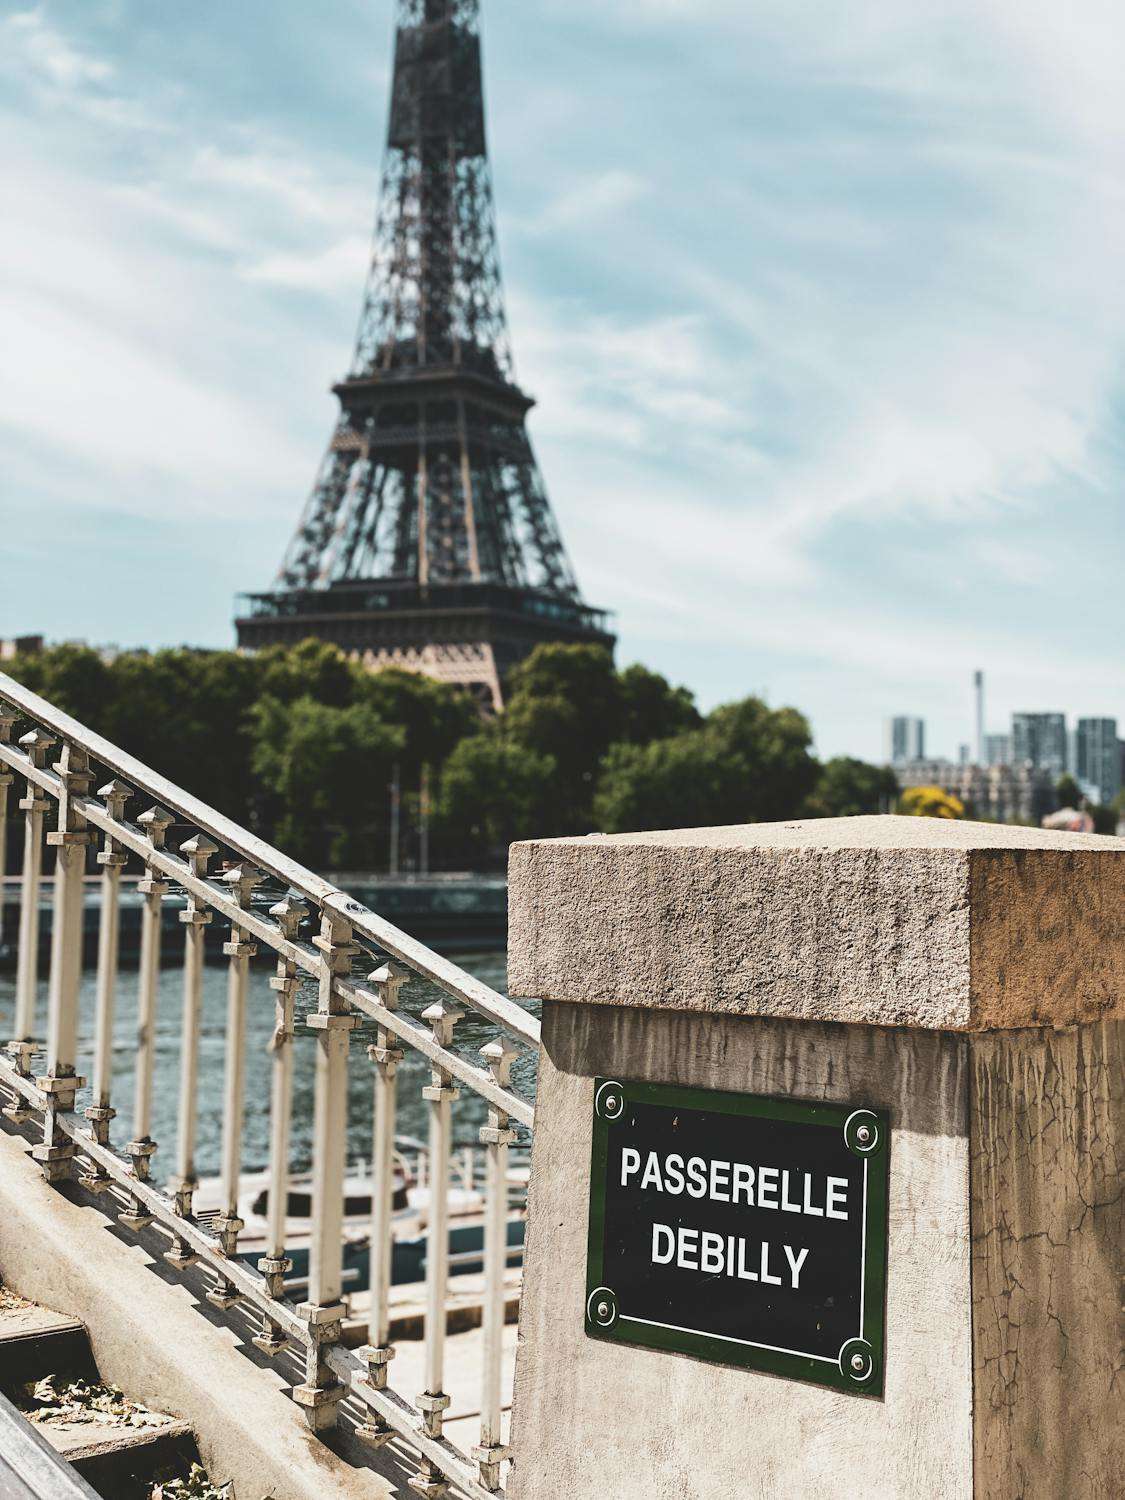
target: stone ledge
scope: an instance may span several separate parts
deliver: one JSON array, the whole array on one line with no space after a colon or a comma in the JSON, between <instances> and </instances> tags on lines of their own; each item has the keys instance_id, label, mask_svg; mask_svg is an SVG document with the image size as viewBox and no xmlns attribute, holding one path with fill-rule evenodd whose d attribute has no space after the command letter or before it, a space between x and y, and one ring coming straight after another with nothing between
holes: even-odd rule
<instances>
[{"instance_id":1,"label":"stone ledge","mask_svg":"<svg viewBox=\"0 0 1125 1500\"><path fill-rule=\"evenodd\" d=\"M535 841L512 846L509 881L509 989L512 994L571 1002L957 1030L1069 1024L1125 1015L1125 840L988 824L886 816Z\"/></svg>"}]
</instances>

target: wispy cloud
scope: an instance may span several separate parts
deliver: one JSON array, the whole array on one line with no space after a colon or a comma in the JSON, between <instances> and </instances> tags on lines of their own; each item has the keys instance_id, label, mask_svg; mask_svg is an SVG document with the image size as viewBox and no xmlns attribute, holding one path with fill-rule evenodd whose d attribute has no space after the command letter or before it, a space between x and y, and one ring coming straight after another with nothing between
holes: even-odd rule
<instances>
[{"instance_id":1,"label":"wispy cloud","mask_svg":"<svg viewBox=\"0 0 1125 1500\"><path fill-rule=\"evenodd\" d=\"M825 747L877 752L877 722L909 694L951 746L961 705L943 681L985 664L1032 700L1125 714L1113 602L1125 532L1122 355L1125 345L1124 33L1116 0L1065 8L1047 0L856 1L833 12L817 0L530 0L530 8L485 10L500 221L518 371L540 402L531 426L568 542L591 598L617 604L625 651L693 680L709 700L761 685L810 709ZM387 32L356 0L254 3L216 15L213 40L188 17L121 0L117 6L29 5L0 21L0 127L9 141L5 205L20 231L0 241L0 415L7 493L50 511L80 505L164 525L170 509L206 528L234 506L272 566L295 515L334 411L325 387L346 365L367 257L383 109ZM170 624L154 602L149 630L227 637L225 608ZM215 600L270 570L216 554ZM92 616L87 634L128 634Z\"/></svg>"}]
</instances>

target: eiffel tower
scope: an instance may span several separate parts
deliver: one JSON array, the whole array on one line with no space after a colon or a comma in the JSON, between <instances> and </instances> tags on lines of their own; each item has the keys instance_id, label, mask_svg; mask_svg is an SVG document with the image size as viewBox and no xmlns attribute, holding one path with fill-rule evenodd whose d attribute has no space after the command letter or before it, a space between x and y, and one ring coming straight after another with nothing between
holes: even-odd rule
<instances>
[{"instance_id":1,"label":"eiffel tower","mask_svg":"<svg viewBox=\"0 0 1125 1500\"><path fill-rule=\"evenodd\" d=\"M515 383L501 283L483 100L478 0L398 0L394 71L375 241L351 371L334 389L342 410L313 488L270 591L245 595L237 626L239 647L252 648L314 636L334 642L371 667L399 666L467 687L494 709L501 708L505 675L541 641L595 642L613 648L606 612L585 605L551 509L525 424L533 402Z\"/></svg>"}]
</instances>

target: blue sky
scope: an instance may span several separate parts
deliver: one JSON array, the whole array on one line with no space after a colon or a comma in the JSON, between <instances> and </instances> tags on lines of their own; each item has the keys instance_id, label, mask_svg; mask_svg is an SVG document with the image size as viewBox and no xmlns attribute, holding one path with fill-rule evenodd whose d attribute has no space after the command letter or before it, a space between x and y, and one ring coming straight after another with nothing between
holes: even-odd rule
<instances>
[{"instance_id":1,"label":"blue sky","mask_svg":"<svg viewBox=\"0 0 1125 1500\"><path fill-rule=\"evenodd\" d=\"M937 751L969 738L971 670L988 673L990 728L1021 707L1125 716L1121 583L1125 549L1125 35L1116 0L895 0L615 0L484 0L485 64L502 255L519 380L539 401L530 428L587 599L617 609L621 660L640 659L693 687L705 706L756 690L809 713L821 752L879 755L884 714L923 713ZM144 0L0 2L0 146L5 228L0 240L0 634L34 631L101 642L229 644L234 592L269 584L335 418L329 384L346 370L358 313L380 160L392 27L391 0L255 0L175 6Z\"/></svg>"}]
</instances>

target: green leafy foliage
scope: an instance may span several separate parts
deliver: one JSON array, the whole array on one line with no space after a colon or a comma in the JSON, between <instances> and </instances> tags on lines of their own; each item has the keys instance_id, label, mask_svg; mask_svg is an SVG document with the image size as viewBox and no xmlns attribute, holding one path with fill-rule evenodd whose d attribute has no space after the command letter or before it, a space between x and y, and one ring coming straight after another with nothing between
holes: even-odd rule
<instances>
[{"instance_id":1,"label":"green leafy foliage","mask_svg":"<svg viewBox=\"0 0 1125 1500\"><path fill-rule=\"evenodd\" d=\"M287 704L273 697L261 698L251 711L254 743L252 769L265 796L276 842L295 858L322 868L365 867L374 862L380 830L387 816L389 787L394 764L405 746L406 731L383 721L373 707L362 702L336 708L304 695Z\"/></svg>"},{"instance_id":2,"label":"green leafy foliage","mask_svg":"<svg viewBox=\"0 0 1125 1500\"><path fill-rule=\"evenodd\" d=\"M504 721L505 734L516 744L540 756L550 756L554 762L548 824L542 831L549 834L586 833L592 826L592 803L600 762L619 731L622 709L619 679L607 650L587 645L543 644L512 672Z\"/></svg>"},{"instance_id":3,"label":"green leafy foliage","mask_svg":"<svg viewBox=\"0 0 1125 1500\"><path fill-rule=\"evenodd\" d=\"M885 812L895 807L899 794L895 773L888 767L878 766L850 757L836 757L823 764L806 809L807 816L823 817L858 816Z\"/></svg>"},{"instance_id":4,"label":"green leafy foliage","mask_svg":"<svg viewBox=\"0 0 1125 1500\"><path fill-rule=\"evenodd\" d=\"M432 806L430 849L437 867L501 867L510 842L528 837L720 824L881 811L898 795L891 772L845 757L820 766L812 756L809 722L796 710L749 697L701 714L689 690L636 663L618 671L603 647L552 643L541 645L509 676L505 714L487 723L468 695L427 678L393 669L371 673L331 644L311 638L292 648L273 647L256 655L187 649L123 653L110 661L85 647L65 646L14 661L9 672L90 728L304 862L322 869L382 869L387 859L392 779L399 779L403 824L417 841L423 780L428 777Z\"/></svg>"},{"instance_id":5,"label":"green leafy foliage","mask_svg":"<svg viewBox=\"0 0 1125 1500\"><path fill-rule=\"evenodd\" d=\"M556 773L554 757L528 749L493 726L458 743L444 766L435 814L434 836L455 864L503 864L509 843L538 835L550 819L549 793Z\"/></svg>"},{"instance_id":6,"label":"green leafy foliage","mask_svg":"<svg viewBox=\"0 0 1125 1500\"><path fill-rule=\"evenodd\" d=\"M700 729L641 745L618 743L606 756L594 806L596 822L606 831L729 824L792 817L800 811L816 780L818 766L809 752L812 734L804 717L792 708L771 709L761 700L753 697L715 709Z\"/></svg>"}]
</instances>

